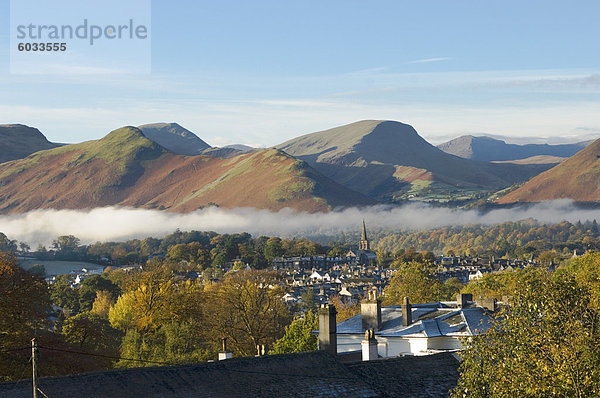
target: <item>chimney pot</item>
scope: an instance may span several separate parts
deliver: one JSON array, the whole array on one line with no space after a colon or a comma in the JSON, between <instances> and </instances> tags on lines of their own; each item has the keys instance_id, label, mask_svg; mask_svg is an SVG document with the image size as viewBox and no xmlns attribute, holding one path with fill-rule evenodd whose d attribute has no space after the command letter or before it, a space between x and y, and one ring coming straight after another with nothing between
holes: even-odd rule
<instances>
[{"instance_id":1,"label":"chimney pot","mask_svg":"<svg viewBox=\"0 0 600 398\"><path fill-rule=\"evenodd\" d=\"M373 360L378 358L378 345L377 347L378 342L375 338L374 329L369 329L365 331L365 335L364 339L361 343L362 353L362 361L368 361Z\"/></svg>"},{"instance_id":2,"label":"chimney pot","mask_svg":"<svg viewBox=\"0 0 600 398\"><path fill-rule=\"evenodd\" d=\"M227 345L226 343L227 339L226 337L222 337L221 339L222 345L222 351L218 353L218 361L230 359L232 358L232 353L228 351L227 350Z\"/></svg>"}]
</instances>

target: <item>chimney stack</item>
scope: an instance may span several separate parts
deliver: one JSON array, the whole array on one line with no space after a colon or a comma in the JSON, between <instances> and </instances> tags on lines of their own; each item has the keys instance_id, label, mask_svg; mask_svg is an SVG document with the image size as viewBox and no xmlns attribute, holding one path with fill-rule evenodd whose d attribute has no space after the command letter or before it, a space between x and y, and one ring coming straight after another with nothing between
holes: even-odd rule
<instances>
[{"instance_id":1,"label":"chimney stack","mask_svg":"<svg viewBox=\"0 0 600 398\"><path fill-rule=\"evenodd\" d=\"M409 301L409 297L404 297L403 301L402 310L402 325L404 326L408 326L412 324L412 316L411 305Z\"/></svg>"},{"instance_id":2,"label":"chimney stack","mask_svg":"<svg viewBox=\"0 0 600 398\"><path fill-rule=\"evenodd\" d=\"M363 331L370 329L374 329L375 331L380 330L382 326L381 303L377 297L377 289L373 288L368 294L367 300L363 300L361 303L361 309L362 327Z\"/></svg>"},{"instance_id":3,"label":"chimney stack","mask_svg":"<svg viewBox=\"0 0 600 398\"><path fill-rule=\"evenodd\" d=\"M218 361L230 359L232 358L232 353L227 350L227 340L226 336L221 338L222 346L222 351L218 353Z\"/></svg>"},{"instance_id":4,"label":"chimney stack","mask_svg":"<svg viewBox=\"0 0 600 398\"><path fill-rule=\"evenodd\" d=\"M334 305L328 304L322 304L319 309L318 313L319 319L319 350L327 351L337 356L336 316L337 312Z\"/></svg>"},{"instance_id":5,"label":"chimney stack","mask_svg":"<svg viewBox=\"0 0 600 398\"><path fill-rule=\"evenodd\" d=\"M458 308L463 308L468 306L468 303L473 301L473 297L472 294L464 294L458 293L457 296L457 304Z\"/></svg>"},{"instance_id":6,"label":"chimney stack","mask_svg":"<svg viewBox=\"0 0 600 398\"><path fill-rule=\"evenodd\" d=\"M488 310L488 311L495 312L497 309L497 299L495 298L484 298L480 297L477 302L478 305Z\"/></svg>"},{"instance_id":7,"label":"chimney stack","mask_svg":"<svg viewBox=\"0 0 600 398\"><path fill-rule=\"evenodd\" d=\"M375 338L374 331L373 329L368 329L365 333L364 339L361 343L362 349L362 360L367 361L374 360L378 358L378 350L377 346L378 342Z\"/></svg>"}]
</instances>

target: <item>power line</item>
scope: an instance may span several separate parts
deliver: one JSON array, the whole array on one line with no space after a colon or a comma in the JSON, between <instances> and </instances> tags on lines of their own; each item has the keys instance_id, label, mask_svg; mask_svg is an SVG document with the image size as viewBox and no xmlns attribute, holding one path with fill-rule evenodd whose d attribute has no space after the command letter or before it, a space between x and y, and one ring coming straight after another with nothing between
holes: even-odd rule
<instances>
[{"instance_id":1,"label":"power line","mask_svg":"<svg viewBox=\"0 0 600 398\"><path fill-rule=\"evenodd\" d=\"M167 362L153 361L140 359L128 358L107 355L91 353L79 351L54 348L46 347L42 346L38 346L39 349L44 349L54 351L83 355L106 358L109 359L124 360L142 362L155 364L162 365L169 365L174 366L179 364Z\"/></svg>"},{"instance_id":2,"label":"power line","mask_svg":"<svg viewBox=\"0 0 600 398\"><path fill-rule=\"evenodd\" d=\"M0 350L0 353L6 353L18 351L27 350L31 349L31 347L21 347L19 348L13 348Z\"/></svg>"},{"instance_id":3,"label":"power line","mask_svg":"<svg viewBox=\"0 0 600 398\"><path fill-rule=\"evenodd\" d=\"M28 366L31 361L32 361L32 357L30 356L28 361L23 370L19 378L13 387L9 392L11 394L13 393L21 381L23 380L25 373L29 367ZM29 347L26 348L30 349ZM5 397L7 396L5 395L4 395Z\"/></svg>"}]
</instances>

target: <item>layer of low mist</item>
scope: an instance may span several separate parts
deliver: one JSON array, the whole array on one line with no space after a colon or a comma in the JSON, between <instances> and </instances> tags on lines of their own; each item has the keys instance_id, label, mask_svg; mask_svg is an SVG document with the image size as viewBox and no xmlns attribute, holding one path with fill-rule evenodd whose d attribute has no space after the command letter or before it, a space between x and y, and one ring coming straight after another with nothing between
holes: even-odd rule
<instances>
[{"instance_id":1,"label":"layer of low mist","mask_svg":"<svg viewBox=\"0 0 600 398\"><path fill-rule=\"evenodd\" d=\"M304 235L325 235L358 230L363 218L370 227L393 231L418 230L453 225L483 224L487 225L532 218L542 223L557 223L564 220L572 222L600 219L600 210L579 208L570 200L560 200L509 209L496 209L483 213L477 210L466 210L443 208L420 203L410 204L398 207L376 206L365 208L352 208L326 213L307 213L286 209L276 212L248 208L224 209L213 207L184 214L153 210L111 207L96 208L88 210L39 210L17 215L0 216L0 230L10 238L29 243L34 249L39 243L47 245L59 235L76 235L84 244L99 241L120 241L134 238L161 237L178 229L184 231L195 230L225 233L248 232L255 236L265 235L286 237Z\"/></svg>"}]
</instances>

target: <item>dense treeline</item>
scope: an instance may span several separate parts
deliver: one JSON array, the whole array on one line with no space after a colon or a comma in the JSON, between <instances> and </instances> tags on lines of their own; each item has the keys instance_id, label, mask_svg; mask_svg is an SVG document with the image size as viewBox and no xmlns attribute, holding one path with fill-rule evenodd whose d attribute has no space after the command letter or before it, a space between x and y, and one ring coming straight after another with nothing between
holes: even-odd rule
<instances>
[{"instance_id":1,"label":"dense treeline","mask_svg":"<svg viewBox=\"0 0 600 398\"><path fill-rule=\"evenodd\" d=\"M99 242L89 245L81 245L78 238L70 235L57 237L50 248L39 246L35 251L36 258L66 260L109 261L116 265L133 264L143 264L149 259L157 256L180 262L187 262L195 269L202 270L212 267L220 268L237 259L255 269L266 269L274 257L320 255L340 256L357 245L351 234L341 234L329 237L320 237L321 244L307 239L287 239L263 236L253 238L249 233L229 234L218 234L214 232L191 231L187 232L177 231L162 238L133 239L123 242ZM572 224L566 221L555 224L541 224L533 219L489 225L452 226L417 232L393 233L379 230L373 225L372 246L377 252L383 265L392 261L391 254L410 249L438 254L447 254L520 258L528 260L546 251L553 251L564 254L600 249L600 228L595 220ZM31 250L26 243L11 240L0 232L0 251L27 253Z\"/></svg>"},{"instance_id":2,"label":"dense treeline","mask_svg":"<svg viewBox=\"0 0 600 398\"><path fill-rule=\"evenodd\" d=\"M403 234L390 234L380 238L376 246L380 250L395 253L398 249L411 247L421 251L430 251L440 254L452 252L458 255L489 256L530 259L545 251L553 250L563 253L571 253L575 250L581 253L587 250L600 250L600 230L596 221L578 222L574 224L565 221L555 224L541 224L532 219L514 222L510 222L489 226L476 225L468 226L454 226Z\"/></svg>"},{"instance_id":3,"label":"dense treeline","mask_svg":"<svg viewBox=\"0 0 600 398\"><path fill-rule=\"evenodd\" d=\"M54 240L51 249L41 245L32 253L28 245L11 240L0 232L0 250L22 254L33 254L37 259L72 260L83 260L115 265L142 264L155 257L163 258L172 263L187 264L189 270L204 270L208 268L222 269L227 264L236 261L253 269L266 269L277 256L342 255L352 246L331 243L328 247L306 239L284 239L277 237L260 236L254 239L249 233L227 234L195 231L185 232L177 231L161 239L149 237L144 239L135 239L122 242L99 242L89 245L82 245L79 238L71 235L61 236Z\"/></svg>"}]
</instances>

